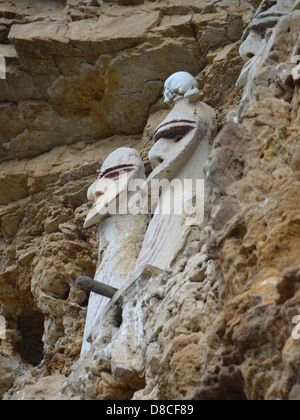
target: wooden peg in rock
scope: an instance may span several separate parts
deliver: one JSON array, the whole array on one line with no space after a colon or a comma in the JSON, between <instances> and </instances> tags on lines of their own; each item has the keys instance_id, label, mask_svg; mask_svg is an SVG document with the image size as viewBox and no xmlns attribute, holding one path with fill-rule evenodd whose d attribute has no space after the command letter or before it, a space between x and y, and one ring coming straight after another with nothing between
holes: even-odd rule
<instances>
[{"instance_id":1,"label":"wooden peg in rock","mask_svg":"<svg viewBox=\"0 0 300 420\"><path fill-rule=\"evenodd\" d=\"M118 289L112 287L106 284L96 281L91 278L87 276L81 276L77 278L75 283L77 286L85 288L97 294L104 296L108 298L112 298L114 295L118 290Z\"/></svg>"}]
</instances>

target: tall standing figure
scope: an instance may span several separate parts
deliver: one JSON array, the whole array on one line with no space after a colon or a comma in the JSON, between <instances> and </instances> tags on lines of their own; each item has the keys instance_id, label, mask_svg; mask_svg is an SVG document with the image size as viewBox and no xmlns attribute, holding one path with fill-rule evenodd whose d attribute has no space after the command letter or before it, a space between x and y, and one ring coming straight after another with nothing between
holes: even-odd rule
<instances>
[{"instance_id":1,"label":"tall standing figure","mask_svg":"<svg viewBox=\"0 0 300 420\"><path fill-rule=\"evenodd\" d=\"M197 81L189 74L185 72L179 72L171 76L165 83L165 102L170 103L175 102L174 108L154 132L154 145L148 154L153 170L147 180L147 185L161 183L159 187L161 191L153 217L149 225L135 271L136 278L146 270L154 273L158 270L169 270L175 258L183 248L187 237L193 225L202 225L204 209L204 165L209 156L211 138L216 130L216 120L215 111L208 105L197 100L198 88Z\"/></svg>"},{"instance_id":2,"label":"tall standing figure","mask_svg":"<svg viewBox=\"0 0 300 420\"><path fill-rule=\"evenodd\" d=\"M139 205L139 196L134 189L130 190L130 185L133 180L146 180L143 162L139 154L135 149L127 148L120 148L113 152L104 162L98 179L88 190L88 197L93 205L86 219L84 227L87 228L94 225L98 226L99 246L98 264L95 276L95 281L107 284L117 289L121 288L132 276L148 223L148 215L135 214L134 207ZM90 296L82 349L82 354L89 349L93 340L99 333L101 323L100 316L109 299L92 292Z\"/></svg>"}]
</instances>

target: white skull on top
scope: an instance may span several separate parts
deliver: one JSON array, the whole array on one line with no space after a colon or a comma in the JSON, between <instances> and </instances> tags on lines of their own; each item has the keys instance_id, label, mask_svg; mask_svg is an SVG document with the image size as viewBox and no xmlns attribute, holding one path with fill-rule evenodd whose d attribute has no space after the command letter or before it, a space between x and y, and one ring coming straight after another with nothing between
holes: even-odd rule
<instances>
[{"instance_id":1,"label":"white skull on top","mask_svg":"<svg viewBox=\"0 0 300 420\"><path fill-rule=\"evenodd\" d=\"M179 98L185 97L190 99L192 102L193 100L197 101L199 93L199 86L197 81L191 74L187 72L182 71L173 74L166 80L164 90L164 103L170 104L174 102Z\"/></svg>"}]
</instances>

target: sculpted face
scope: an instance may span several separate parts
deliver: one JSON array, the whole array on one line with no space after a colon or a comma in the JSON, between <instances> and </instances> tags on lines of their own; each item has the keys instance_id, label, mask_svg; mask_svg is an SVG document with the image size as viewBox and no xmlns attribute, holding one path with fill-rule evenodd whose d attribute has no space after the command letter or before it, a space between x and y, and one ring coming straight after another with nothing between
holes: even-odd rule
<instances>
[{"instance_id":1,"label":"sculpted face","mask_svg":"<svg viewBox=\"0 0 300 420\"><path fill-rule=\"evenodd\" d=\"M240 55L246 64L243 69L236 85L239 86L245 86L247 82L250 71L252 67L259 58L265 47L268 39L268 31L276 26L280 18L288 14L296 1L294 0L263 0L255 15L251 24L246 30L244 34L244 41L240 48Z\"/></svg>"},{"instance_id":2,"label":"sculpted face","mask_svg":"<svg viewBox=\"0 0 300 420\"><path fill-rule=\"evenodd\" d=\"M155 179L166 179L171 180L176 176L185 162L190 158L201 140L201 133L206 134L209 130L213 133L215 125L215 113L210 107L203 103L193 103L185 98L177 102L174 108L167 117L158 127L154 133L154 140L155 144L149 152L149 158L153 171L149 176L148 181Z\"/></svg>"},{"instance_id":3,"label":"sculpted face","mask_svg":"<svg viewBox=\"0 0 300 420\"><path fill-rule=\"evenodd\" d=\"M198 90L198 83L192 75L187 72L177 72L169 77L166 81L164 89L164 102L169 104L175 101L178 97L182 97L186 95L190 91Z\"/></svg>"},{"instance_id":4,"label":"sculpted face","mask_svg":"<svg viewBox=\"0 0 300 420\"><path fill-rule=\"evenodd\" d=\"M135 278L145 271L152 274L169 269L181 250L192 227L202 225L204 210L204 164L209 156L210 142L217 128L215 111L210 106L198 101L194 102L189 95L176 99L174 108L157 128L154 133L154 145L148 154L153 171L147 179L147 186L151 185L155 190L154 199L151 203L154 213L148 227L135 269ZM203 190L195 185L203 185ZM151 187L151 200L153 191Z\"/></svg>"},{"instance_id":5,"label":"sculpted face","mask_svg":"<svg viewBox=\"0 0 300 420\"><path fill-rule=\"evenodd\" d=\"M127 148L119 148L109 156L103 164L98 179L88 190L88 200L94 203L88 215L84 225L84 229L100 223L103 218L117 209L119 200L123 192L127 192L129 182L134 178L145 179L144 165L139 154L135 149Z\"/></svg>"}]
</instances>

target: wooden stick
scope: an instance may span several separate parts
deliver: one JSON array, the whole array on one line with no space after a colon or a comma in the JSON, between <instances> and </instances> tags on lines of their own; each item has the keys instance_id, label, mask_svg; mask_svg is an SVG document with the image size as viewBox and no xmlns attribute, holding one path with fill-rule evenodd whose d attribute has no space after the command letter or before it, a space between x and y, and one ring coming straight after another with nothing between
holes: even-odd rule
<instances>
[{"instance_id":1,"label":"wooden stick","mask_svg":"<svg viewBox=\"0 0 300 420\"><path fill-rule=\"evenodd\" d=\"M87 276L81 276L77 278L75 283L77 286L85 288L97 294L104 296L108 298L113 298L114 294L119 290L101 282L96 281L91 278Z\"/></svg>"}]
</instances>

